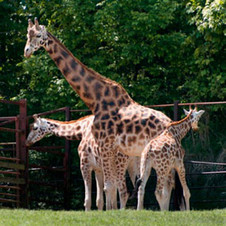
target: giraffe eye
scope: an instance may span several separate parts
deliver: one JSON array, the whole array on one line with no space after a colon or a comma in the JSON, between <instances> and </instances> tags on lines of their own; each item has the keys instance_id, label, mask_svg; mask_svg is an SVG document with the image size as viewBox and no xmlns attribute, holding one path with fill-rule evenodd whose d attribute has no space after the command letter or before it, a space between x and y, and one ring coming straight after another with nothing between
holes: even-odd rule
<instances>
[{"instance_id":1,"label":"giraffe eye","mask_svg":"<svg viewBox=\"0 0 226 226\"><path fill-rule=\"evenodd\" d=\"M39 128L37 127L33 127L33 130L37 130Z\"/></svg>"},{"instance_id":2,"label":"giraffe eye","mask_svg":"<svg viewBox=\"0 0 226 226\"><path fill-rule=\"evenodd\" d=\"M40 34L35 37L39 38L41 37L41 36Z\"/></svg>"}]
</instances>

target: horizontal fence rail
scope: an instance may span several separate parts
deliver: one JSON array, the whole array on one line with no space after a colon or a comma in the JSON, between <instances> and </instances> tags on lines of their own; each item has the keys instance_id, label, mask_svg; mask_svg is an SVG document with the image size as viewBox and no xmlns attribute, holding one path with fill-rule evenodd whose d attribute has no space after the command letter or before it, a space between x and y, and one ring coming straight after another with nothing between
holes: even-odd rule
<instances>
[{"instance_id":1,"label":"horizontal fence rail","mask_svg":"<svg viewBox=\"0 0 226 226\"><path fill-rule=\"evenodd\" d=\"M194 164L198 164L213 165L226 166L226 163L212 162L197 161L185 161L186 164L190 164L189 163Z\"/></svg>"},{"instance_id":2,"label":"horizontal fence rail","mask_svg":"<svg viewBox=\"0 0 226 226\"><path fill-rule=\"evenodd\" d=\"M8 104L17 105L21 105L21 101L13 101L0 99L0 103Z\"/></svg>"},{"instance_id":3,"label":"horizontal fence rail","mask_svg":"<svg viewBox=\"0 0 226 226\"><path fill-rule=\"evenodd\" d=\"M62 107L64 108L61 108L49 111L40 113L35 114L39 116L49 115L54 113L63 112L66 110L66 107ZM29 119L33 118L33 115L29 115L31 116L28 116L28 120Z\"/></svg>"},{"instance_id":4,"label":"horizontal fence rail","mask_svg":"<svg viewBox=\"0 0 226 226\"><path fill-rule=\"evenodd\" d=\"M221 101L217 102L203 102L187 103L178 103L178 106L193 106L198 105L196 106L207 105L213 105L226 104L226 101ZM152 108L173 107L175 106L175 102L174 104L166 104L150 105L146 105L146 107ZM88 109L72 109L69 111L74 112L90 112L90 110Z\"/></svg>"}]
</instances>

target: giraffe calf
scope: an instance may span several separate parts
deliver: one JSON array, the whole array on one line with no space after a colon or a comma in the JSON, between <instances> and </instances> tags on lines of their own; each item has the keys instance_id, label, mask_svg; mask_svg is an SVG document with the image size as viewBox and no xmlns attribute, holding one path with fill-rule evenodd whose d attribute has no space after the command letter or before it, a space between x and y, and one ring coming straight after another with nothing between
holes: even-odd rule
<instances>
[{"instance_id":1,"label":"giraffe calf","mask_svg":"<svg viewBox=\"0 0 226 226\"><path fill-rule=\"evenodd\" d=\"M168 176L174 168L177 172L183 189L183 195L185 199L186 210L190 210L189 198L190 200L190 193L188 187L186 183L185 174L185 169L183 161L184 156L185 152L181 145L181 141L190 129L197 130L198 128L198 122L201 116L204 112L203 110L197 111L196 107L193 111L191 108L189 112L185 110L186 117L180 121L170 123L164 131L157 137L151 140L146 146L141 155L140 176L136 187L138 191L138 204L137 209L139 210L143 208L143 202L145 190L145 186L149 176L152 168L156 169L157 179L157 183L155 193L156 198L159 204L161 210L168 210L169 208L170 193L167 187L168 180Z\"/></svg>"}]
</instances>

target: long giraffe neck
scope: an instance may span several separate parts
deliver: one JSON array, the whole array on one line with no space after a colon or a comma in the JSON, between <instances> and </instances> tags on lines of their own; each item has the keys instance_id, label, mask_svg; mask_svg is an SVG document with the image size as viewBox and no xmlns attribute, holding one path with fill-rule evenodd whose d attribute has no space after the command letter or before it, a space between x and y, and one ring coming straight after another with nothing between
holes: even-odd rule
<instances>
[{"instance_id":1,"label":"long giraffe neck","mask_svg":"<svg viewBox=\"0 0 226 226\"><path fill-rule=\"evenodd\" d=\"M56 38L48 32L48 38L47 42L48 44L44 47L57 66L68 82L93 113L94 113L100 110L98 109L104 105L106 107L110 106L113 107L118 105L123 106L127 106L133 101L123 87L115 82L102 76L93 70L88 68L72 55L72 53ZM110 100L113 99L114 103Z\"/></svg>"},{"instance_id":2,"label":"long giraffe neck","mask_svg":"<svg viewBox=\"0 0 226 226\"><path fill-rule=\"evenodd\" d=\"M69 140L81 140L83 135L89 124L93 120L93 116L86 116L78 120L70 121L66 121L66 122L49 119L44 119L47 121L48 125L48 132L55 135L60 137L64 137Z\"/></svg>"},{"instance_id":3,"label":"long giraffe neck","mask_svg":"<svg viewBox=\"0 0 226 226\"><path fill-rule=\"evenodd\" d=\"M191 116L190 114L183 119L179 121L173 122L169 125L167 129L168 129L179 142L185 137L187 133L191 128Z\"/></svg>"}]
</instances>

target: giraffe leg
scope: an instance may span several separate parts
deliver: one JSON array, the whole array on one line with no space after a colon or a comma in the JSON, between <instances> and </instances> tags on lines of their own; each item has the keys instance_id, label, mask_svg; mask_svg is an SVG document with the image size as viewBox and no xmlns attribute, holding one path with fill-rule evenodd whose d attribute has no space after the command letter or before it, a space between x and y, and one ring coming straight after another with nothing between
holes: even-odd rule
<instances>
[{"instance_id":1,"label":"giraffe leg","mask_svg":"<svg viewBox=\"0 0 226 226\"><path fill-rule=\"evenodd\" d=\"M104 185L103 180L103 175L101 171L96 171L95 174L96 183L97 191L96 201L96 205L98 209L99 210L103 210L104 201L103 194L103 189Z\"/></svg>"},{"instance_id":2,"label":"giraffe leg","mask_svg":"<svg viewBox=\"0 0 226 226\"><path fill-rule=\"evenodd\" d=\"M170 201L172 190L175 186L175 170L173 170L175 169L171 170L165 182L164 189L166 189L168 196L168 198L167 196L164 203L165 209L169 210Z\"/></svg>"},{"instance_id":3,"label":"giraffe leg","mask_svg":"<svg viewBox=\"0 0 226 226\"><path fill-rule=\"evenodd\" d=\"M124 209L126 206L127 201L129 196L127 189L125 177L124 175L122 179L121 177L120 183L119 181L117 182L119 194L120 202L120 209Z\"/></svg>"},{"instance_id":4,"label":"giraffe leg","mask_svg":"<svg viewBox=\"0 0 226 226\"><path fill-rule=\"evenodd\" d=\"M134 188L135 186L135 182L137 174L136 171L135 167L136 167L135 157L131 157L130 156L128 165L127 169L130 179L133 185Z\"/></svg>"},{"instance_id":5,"label":"giraffe leg","mask_svg":"<svg viewBox=\"0 0 226 226\"><path fill-rule=\"evenodd\" d=\"M157 177L157 183L155 193L156 198L159 204L160 208L161 211L170 209L169 208L169 198L170 196L168 187L166 186L168 178L167 176L168 174L161 172L157 170L156 169Z\"/></svg>"},{"instance_id":6,"label":"giraffe leg","mask_svg":"<svg viewBox=\"0 0 226 226\"><path fill-rule=\"evenodd\" d=\"M140 174L140 178L138 179L136 186L139 186L138 191L138 199L137 210L142 210L143 208L143 203L145 191L145 187L148 179L151 172L151 168L152 168L150 160L145 153L143 155L142 153L141 159ZM137 185L139 182L140 184L141 185Z\"/></svg>"},{"instance_id":7,"label":"giraffe leg","mask_svg":"<svg viewBox=\"0 0 226 226\"><path fill-rule=\"evenodd\" d=\"M116 185L115 168L114 155L110 155L110 156L103 158L102 164L103 164L104 182L104 188L106 199L106 210L109 210L113 208L113 204L115 208L115 201L112 200L115 200L116 195L115 195L117 190L116 189Z\"/></svg>"},{"instance_id":8,"label":"giraffe leg","mask_svg":"<svg viewBox=\"0 0 226 226\"><path fill-rule=\"evenodd\" d=\"M139 178L140 172L140 157L136 156L131 156L133 157L130 157L128 161L129 161L127 169L129 176L134 188L135 188L136 177L137 178Z\"/></svg>"},{"instance_id":9,"label":"giraffe leg","mask_svg":"<svg viewBox=\"0 0 226 226\"><path fill-rule=\"evenodd\" d=\"M120 154L118 154L118 161L120 158L120 161L118 163L116 160L117 174L117 178L116 176L118 191L119 191L120 205L120 209L124 209L126 206L126 205L129 195L127 190L126 181L125 175L126 171L130 158L128 156ZM121 165L120 163L121 161Z\"/></svg>"},{"instance_id":10,"label":"giraffe leg","mask_svg":"<svg viewBox=\"0 0 226 226\"><path fill-rule=\"evenodd\" d=\"M189 204L190 196L190 192L186 182L185 173L185 168L182 160L177 163L176 172L177 170L178 174L183 190L183 195L185 199L186 209L186 210L190 210L190 202Z\"/></svg>"},{"instance_id":11,"label":"giraffe leg","mask_svg":"<svg viewBox=\"0 0 226 226\"><path fill-rule=\"evenodd\" d=\"M87 211L91 210L91 185L92 181L91 174L91 169L86 165L82 165L81 168L81 170L84 182L85 190L85 199L84 203L85 211Z\"/></svg>"},{"instance_id":12,"label":"giraffe leg","mask_svg":"<svg viewBox=\"0 0 226 226\"><path fill-rule=\"evenodd\" d=\"M117 201L117 190L116 186L114 186L113 191L113 193L111 195L111 203L112 209L116 210L117 208L118 210Z\"/></svg>"}]
</instances>

